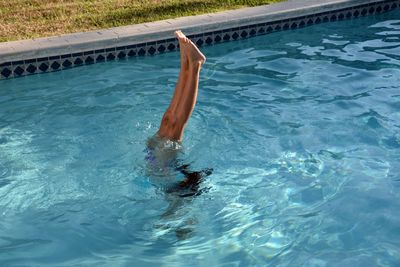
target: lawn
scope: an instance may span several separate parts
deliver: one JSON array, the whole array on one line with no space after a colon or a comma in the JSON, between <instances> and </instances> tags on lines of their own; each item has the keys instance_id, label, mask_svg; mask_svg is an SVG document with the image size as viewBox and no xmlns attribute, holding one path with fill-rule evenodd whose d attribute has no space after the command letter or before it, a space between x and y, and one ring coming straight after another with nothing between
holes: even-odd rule
<instances>
[{"instance_id":1,"label":"lawn","mask_svg":"<svg viewBox=\"0 0 400 267\"><path fill-rule=\"evenodd\" d=\"M280 0L173 0L64 0L0 0L0 42L40 37L105 28L140 23L184 16L207 13L230 9L268 4L283 1Z\"/></svg>"}]
</instances>

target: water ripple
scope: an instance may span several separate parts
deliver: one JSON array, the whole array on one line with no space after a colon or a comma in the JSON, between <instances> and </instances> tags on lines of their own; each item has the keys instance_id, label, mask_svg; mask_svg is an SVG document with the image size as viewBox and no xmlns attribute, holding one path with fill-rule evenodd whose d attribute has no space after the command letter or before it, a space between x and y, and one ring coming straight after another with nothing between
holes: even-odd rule
<instances>
[{"instance_id":1,"label":"water ripple","mask_svg":"<svg viewBox=\"0 0 400 267\"><path fill-rule=\"evenodd\" d=\"M43 265L60 266L281 266L370 265L395 266L400 261L399 246L400 152L399 38L400 23L397 11L358 19L328 23L289 32L279 32L245 40L202 48L208 59L202 71L197 105L185 131L180 160L194 171L211 168L215 171L200 184L201 195L181 198L153 185L146 171L145 141L157 131L162 115L169 103L179 71L179 57L177 53L99 64L60 72L2 81L0 95L0 232L1 266ZM182 179L171 174L171 179Z\"/></svg>"}]
</instances>

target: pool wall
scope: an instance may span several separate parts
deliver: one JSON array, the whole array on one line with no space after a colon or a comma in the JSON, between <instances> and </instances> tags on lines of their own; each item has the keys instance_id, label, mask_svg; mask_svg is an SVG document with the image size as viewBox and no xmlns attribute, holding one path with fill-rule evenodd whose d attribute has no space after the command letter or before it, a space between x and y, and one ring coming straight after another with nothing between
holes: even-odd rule
<instances>
[{"instance_id":1,"label":"pool wall","mask_svg":"<svg viewBox=\"0 0 400 267\"><path fill-rule=\"evenodd\" d=\"M158 54L178 50L177 40L173 38L173 33L176 29L180 29L199 46L212 45L224 42L238 40L283 30L295 29L321 23L357 18L386 12L400 7L400 0L290 0L282 3L202 15L113 28L103 30L71 34L46 38L0 43L0 79L6 79L41 73L46 73L99 62L119 60L137 56L152 56Z\"/></svg>"}]
</instances>

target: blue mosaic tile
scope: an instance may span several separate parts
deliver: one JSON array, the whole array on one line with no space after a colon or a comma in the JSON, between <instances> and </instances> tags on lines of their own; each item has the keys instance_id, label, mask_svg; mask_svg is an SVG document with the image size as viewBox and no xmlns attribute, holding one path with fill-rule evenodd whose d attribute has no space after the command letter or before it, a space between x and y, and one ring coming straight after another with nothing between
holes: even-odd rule
<instances>
[{"instance_id":1,"label":"blue mosaic tile","mask_svg":"<svg viewBox=\"0 0 400 267\"><path fill-rule=\"evenodd\" d=\"M231 38L235 40L239 38L239 34L236 32L234 32L231 37L233 37Z\"/></svg>"},{"instance_id":2,"label":"blue mosaic tile","mask_svg":"<svg viewBox=\"0 0 400 267\"><path fill-rule=\"evenodd\" d=\"M123 59L126 58L126 53L124 51L120 51L117 56L119 59Z\"/></svg>"},{"instance_id":3,"label":"blue mosaic tile","mask_svg":"<svg viewBox=\"0 0 400 267\"><path fill-rule=\"evenodd\" d=\"M209 36L208 36L205 41L206 44L211 45L213 41L211 37Z\"/></svg>"},{"instance_id":4,"label":"blue mosaic tile","mask_svg":"<svg viewBox=\"0 0 400 267\"><path fill-rule=\"evenodd\" d=\"M360 13L357 9L353 14L353 15L356 19L360 14Z\"/></svg>"},{"instance_id":5,"label":"blue mosaic tile","mask_svg":"<svg viewBox=\"0 0 400 267\"><path fill-rule=\"evenodd\" d=\"M49 67L50 66L46 63L41 63L39 66L39 70L41 70L43 72L47 71Z\"/></svg>"},{"instance_id":6,"label":"blue mosaic tile","mask_svg":"<svg viewBox=\"0 0 400 267\"><path fill-rule=\"evenodd\" d=\"M368 11L369 14L374 14L375 10L375 8L374 7L370 7Z\"/></svg>"},{"instance_id":7,"label":"blue mosaic tile","mask_svg":"<svg viewBox=\"0 0 400 267\"><path fill-rule=\"evenodd\" d=\"M85 51L81 54L85 56L89 55L93 55L94 54L94 50L89 50L91 51ZM52 60L52 58L49 58L49 60Z\"/></svg>"},{"instance_id":8,"label":"blue mosaic tile","mask_svg":"<svg viewBox=\"0 0 400 267\"><path fill-rule=\"evenodd\" d=\"M24 69L22 67L18 66L14 69L14 74L18 75L19 76L23 74L24 73Z\"/></svg>"},{"instance_id":9,"label":"blue mosaic tile","mask_svg":"<svg viewBox=\"0 0 400 267\"><path fill-rule=\"evenodd\" d=\"M54 61L50 66L52 70L59 70L61 66L57 61Z\"/></svg>"},{"instance_id":10,"label":"blue mosaic tile","mask_svg":"<svg viewBox=\"0 0 400 267\"><path fill-rule=\"evenodd\" d=\"M276 25L274 30L276 31L280 31L281 29L281 25Z\"/></svg>"},{"instance_id":11,"label":"blue mosaic tile","mask_svg":"<svg viewBox=\"0 0 400 267\"><path fill-rule=\"evenodd\" d=\"M302 20L299 24L299 26L297 27L301 28L306 26L306 24L304 20Z\"/></svg>"},{"instance_id":12,"label":"blue mosaic tile","mask_svg":"<svg viewBox=\"0 0 400 267\"><path fill-rule=\"evenodd\" d=\"M164 45L160 45L157 50L158 50L159 53L161 53L165 52L166 48Z\"/></svg>"},{"instance_id":13,"label":"blue mosaic tile","mask_svg":"<svg viewBox=\"0 0 400 267\"><path fill-rule=\"evenodd\" d=\"M298 23L292 23L290 27L292 29L296 29L298 25L296 24Z\"/></svg>"},{"instance_id":14,"label":"blue mosaic tile","mask_svg":"<svg viewBox=\"0 0 400 267\"><path fill-rule=\"evenodd\" d=\"M329 20L328 16L324 16L322 20L324 21L322 22L326 22L324 23L329 22Z\"/></svg>"},{"instance_id":15,"label":"blue mosaic tile","mask_svg":"<svg viewBox=\"0 0 400 267\"><path fill-rule=\"evenodd\" d=\"M105 57L104 56L100 54L100 56L99 54L96 58L96 62L101 62L105 61Z\"/></svg>"},{"instance_id":16,"label":"blue mosaic tile","mask_svg":"<svg viewBox=\"0 0 400 267\"><path fill-rule=\"evenodd\" d=\"M310 18L307 22L308 27L309 26L315 23L314 22L312 19L311 20Z\"/></svg>"},{"instance_id":17,"label":"blue mosaic tile","mask_svg":"<svg viewBox=\"0 0 400 267\"><path fill-rule=\"evenodd\" d=\"M265 32L265 28L263 27L261 27L259 28L257 33L260 34L264 34Z\"/></svg>"},{"instance_id":18,"label":"blue mosaic tile","mask_svg":"<svg viewBox=\"0 0 400 267\"><path fill-rule=\"evenodd\" d=\"M24 61L22 60L20 61L15 61L10 63L14 66L21 65L25 64L24 63Z\"/></svg>"},{"instance_id":19,"label":"blue mosaic tile","mask_svg":"<svg viewBox=\"0 0 400 267\"><path fill-rule=\"evenodd\" d=\"M343 13L340 13L338 16L339 21L340 20L343 20L345 17Z\"/></svg>"},{"instance_id":20,"label":"blue mosaic tile","mask_svg":"<svg viewBox=\"0 0 400 267\"><path fill-rule=\"evenodd\" d=\"M159 47L162 46L166 47L167 42L164 40L159 40L161 41L157 41L157 46L156 44L157 51Z\"/></svg>"},{"instance_id":21,"label":"blue mosaic tile","mask_svg":"<svg viewBox=\"0 0 400 267\"><path fill-rule=\"evenodd\" d=\"M72 62L70 60L66 59L62 64L63 67L66 68L70 67L72 64Z\"/></svg>"},{"instance_id":22,"label":"blue mosaic tile","mask_svg":"<svg viewBox=\"0 0 400 267\"><path fill-rule=\"evenodd\" d=\"M243 30L240 35L242 38L246 38L248 36L248 32L245 30Z\"/></svg>"},{"instance_id":23,"label":"blue mosaic tile","mask_svg":"<svg viewBox=\"0 0 400 267\"><path fill-rule=\"evenodd\" d=\"M83 64L83 60L82 59L78 57L78 59L77 57L74 61L74 65L82 65Z\"/></svg>"},{"instance_id":24,"label":"blue mosaic tile","mask_svg":"<svg viewBox=\"0 0 400 267\"><path fill-rule=\"evenodd\" d=\"M148 53L151 55L154 55L156 51L156 49L152 46L148 49Z\"/></svg>"},{"instance_id":25,"label":"blue mosaic tile","mask_svg":"<svg viewBox=\"0 0 400 267\"><path fill-rule=\"evenodd\" d=\"M387 3L383 8L384 11L388 11L390 8L390 7Z\"/></svg>"},{"instance_id":26,"label":"blue mosaic tile","mask_svg":"<svg viewBox=\"0 0 400 267\"><path fill-rule=\"evenodd\" d=\"M106 58L107 58L108 61L114 60L115 59L115 55L113 53L109 53Z\"/></svg>"},{"instance_id":27,"label":"blue mosaic tile","mask_svg":"<svg viewBox=\"0 0 400 267\"><path fill-rule=\"evenodd\" d=\"M255 29L254 28L250 30L249 35L252 36L256 35L256 33L257 33Z\"/></svg>"},{"instance_id":28,"label":"blue mosaic tile","mask_svg":"<svg viewBox=\"0 0 400 267\"><path fill-rule=\"evenodd\" d=\"M11 77L9 76L13 73L12 72L9 68L5 67L1 72L1 76L2 75L6 78Z\"/></svg>"},{"instance_id":29,"label":"blue mosaic tile","mask_svg":"<svg viewBox=\"0 0 400 267\"><path fill-rule=\"evenodd\" d=\"M174 45L176 44L170 43L167 48L169 51L175 50L176 46Z\"/></svg>"},{"instance_id":30,"label":"blue mosaic tile","mask_svg":"<svg viewBox=\"0 0 400 267\"><path fill-rule=\"evenodd\" d=\"M37 67L35 65L31 64L26 68L26 71L31 74L35 73L37 69Z\"/></svg>"},{"instance_id":31,"label":"blue mosaic tile","mask_svg":"<svg viewBox=\"0 0 400 267\"><path fill-rule=\"evenodd\" d=\"M200 47L203 45L204 41L200 38L196 41L196 45Z\"/></svg>"},{"instance_id":32,"label":"blue mosaic tile","mask_svg":"<svg viewBox=\"0 0 400 267\"><path fill-rule=\"evenodd\" d=\"M217 43L221 42L222 40L221 35L217 35L214 37L214 41Z\"/></svg>"},{"instance_id":33,"label":"blue mosaic tile","mask_svg":"<svg viewBox=\"0 0 400 267\"><path fill-rule=\"evenodd\" d=\"M146 52L144 48L140 48L139 52L138 50L138 55L143 56L147 53Z\"/></svg>"},{"instance_id":34,"label":"blue mosaic tile","mask_svg":"<svg viewBox=\"0 0 400 267\"><path fill-rule=\"evenodd\" d=\"M228 33L225 33L223 37L224 42L225 41L229 41L231 37Z\"/></svg>"},{"instance_id":35,"label":"blue mosaic tile","mask_svg":"<svg viewBox=\"0 0 400 267\"><path fill-rule=\"evenodd\" d=\"M85 63L86 64L93 64L94 62L94 58L92 56L88 56L87 58L86 56Z\"/></svg>"},{"instance_id":36,"label":"blue mosaic tile","mask_svg":"<svg viewBox=\"0 0 400 267\"><path fill-rule=\"evenodd\" d=\"M366 16L368 12L366 8L363 8L361 12L362 17L363 16Z\"/></svg>"},{"instance_id":37,"label":"blue mosaic tile","mask_svg":"<svg viewBox=\"0 0 400 267\"><path fill-rule=\"evenodd\" d=\"M11 63L10 62L6 62L4 63L0 63L0 68L3 67L10 67L11 65Z\"/></svg>"},{"instance_id":38,"label":"blue mosaic tile","mask_svg":"<svg viewBox=\"0 0 400 267\"><path fill-rule=\"evenodd\" d=\"M380 6L379 5L376 9L376 13L381 13L382 11L382 7Z\"/></svg>"}]
</instances>

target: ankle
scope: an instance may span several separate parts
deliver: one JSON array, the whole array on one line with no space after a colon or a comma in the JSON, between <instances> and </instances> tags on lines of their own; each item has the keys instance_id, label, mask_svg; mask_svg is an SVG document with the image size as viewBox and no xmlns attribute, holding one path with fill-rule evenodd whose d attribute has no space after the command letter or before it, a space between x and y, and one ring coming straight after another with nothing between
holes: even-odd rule
<instances>
[{"instance_id":1,"label":"ankle","mask_svg":"<svg viewBox=\"0 0 400 267\"><path fill-rule=\"evenodd\" d=\"M191 61L190 62L190 68L194 70L197 70L201 68L204 62L203 60L197 60L199 59Z\"/></svg>"}]
</instances>

